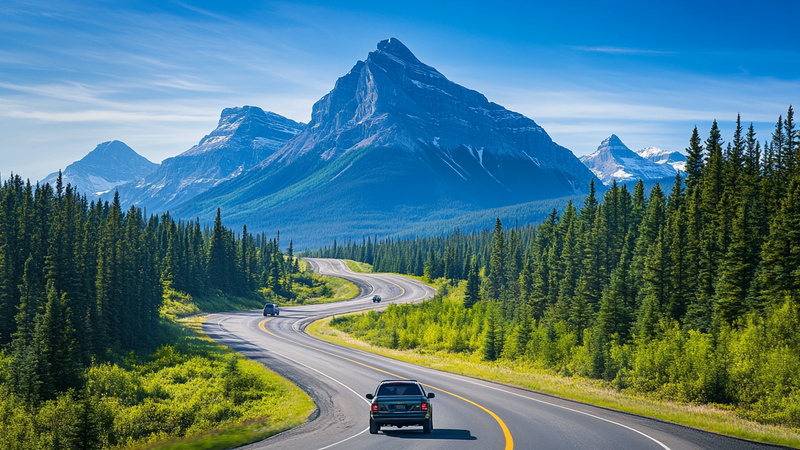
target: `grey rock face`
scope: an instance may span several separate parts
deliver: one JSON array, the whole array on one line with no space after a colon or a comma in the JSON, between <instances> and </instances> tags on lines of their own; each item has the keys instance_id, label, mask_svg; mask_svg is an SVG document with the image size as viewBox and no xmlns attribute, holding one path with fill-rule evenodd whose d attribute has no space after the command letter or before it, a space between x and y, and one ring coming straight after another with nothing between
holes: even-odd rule
<instances>
[{"instance_id":1,"label":"grey rock face","mask_svg":"<svg viewBox=\"0 0 800 450\"><path fill-rule=\"evenodd\" d=\"M587 192L593 175L569 150L554 143L543 128L530 119L487 100L486 96L450 81L436 69L419 61L401 42L394 38L380 42L364 61L357 62L349 73L337 80L333 89L313 105L311 121L301 133L251 171L236 179L218 185L181 206L175 213L182 217L211 220L217 207L221 207L230 226L245 224L252 230L281 230L298 242L327 242L353 234L359 238L364 234L395 232L421 223L454 217L469 212Z\"/></svg>"},{"instance_id":2,"label":"grey rock face","mask_svg":"<svg viewBox=\"0 0 800 450\"><path fill-rule=\"evenodd\" d=\"M643 157L629 149L617 136L612 134L602 142L595 152L581 157L580 161L584 164L605 184L609 184L615 181L619 182L634 181L641 179L645 181L662 179L676 176L676 171L671 165L659 164Z\"/></svg>"},{"instance_id":3,"label":"grey rock face","mask_svg":"<svg viewBox=\"0 0 800 450\"><path fill-rule=\"evenodd\" d=\"M62 172L62 181L64 186L70 184L81 193L85 193L89 198L96 198L122 184L138 180L156 171L159 165L151 162L137 153L123 142L115 140L99 144L96 148L80 160L68 165ZM55 186L58 175L56 171L39 182L48 183Z\"/></svg>"},{"instance_id":4,"label":"grey rock face","mask_svg":"<svg viewBox=\"0 0 800 450\"><path fill-rule=\"evenodd\" d=\"M272 154L303 129L304 125L254 106L224 108L216 129L206 136L196 145L178 156L164 160L159 170L140 180L120 186L118 190L122 204L145 207L152 212L164 211L174 207L220 183L237 177L253 167ZM113 191L105 195L113 198Z\"/></svg>"},{"instance_id":5,"label":"grey rock face","mask_svg":"<svg viewBox=\"0 0 800 450\"><path fill-rule=\"evenodd\" d=\"M263 164L291 162L310 152L317 153L324 160L336 159L349 151L367 146L393 148L392 152L407 152L413 154L429 167L446 165L446 177L454 176L470 182L488 179L487 189L510 193L512 197L500 202L524 200L534 193L522 194L521 190L531 188L530 183L517 179L521 168L529 168L529 177L542 177L540 185L548 184L546 191L558 191L561 195L587 191L591 174L570 151L554 143L544 129L528 118L489 101L480 93L453 83L435 69L421 62L396 37L381 42L365 61L359 61L348 74L338 80L333 90L314 105L311 120L307 129Z\"/></svg>"}]
</instances>

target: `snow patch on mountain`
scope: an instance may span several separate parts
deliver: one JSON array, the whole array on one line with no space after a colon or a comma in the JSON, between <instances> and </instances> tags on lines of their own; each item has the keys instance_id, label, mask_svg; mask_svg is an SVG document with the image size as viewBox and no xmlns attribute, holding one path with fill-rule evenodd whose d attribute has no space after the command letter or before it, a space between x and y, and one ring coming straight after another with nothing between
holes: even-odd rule
<instances>
[{"instance_id":1,"label":"snow patch on mountain","mask_svg":"<svg viewBox=\"0 0 800 450\"><path fill-rule=\"evenodd\" d=\"M657 147L648 147L635 152L642 157L658 164L667 164L673 167L676 171L685 172L686 157L681 153L677 151L669 151L663 150Z\"/></svg>"},{"instance_id":2,"label":"snow patch on mountain","mask_svg":"<svg viewBox=\"0 0 800 450\"><path fill-rule=\"evenodd\" d=\"M616 136L612 134L602 142L595 152L579 158L604 184L609 184L615 181L619 182L634 181L640 179L645 181L661 179L675 176L676 172L672 165L658 163L643 157L638 153L631 150ZM655 155L656 151L650 150L648 155Z\"/></svg>"},{"instance_id":3,"label":"snow patch on mountain","mask_svg":"<svg viewBox=\"0 0 800 450\"><path fill-rule=\"evenodd\" d=\"M254 106L245 106L223 109L217 127L196 145L175 157L164 160L158 170L145 178L119 187L120 197L124 205L136 204L154 212L168 210L221 183L238 177L259 164L304 129L304 125L281 116Z\"/></svg>"}]
</instances>

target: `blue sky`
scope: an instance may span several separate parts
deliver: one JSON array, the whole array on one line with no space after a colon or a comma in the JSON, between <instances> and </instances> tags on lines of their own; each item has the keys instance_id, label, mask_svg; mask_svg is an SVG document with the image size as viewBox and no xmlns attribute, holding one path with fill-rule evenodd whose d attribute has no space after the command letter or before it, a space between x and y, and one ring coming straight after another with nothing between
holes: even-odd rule
<instances>
[{"instance_id":1,"label":"blue sky","mask_svg":"<svg viewBox=\"0 0 800 450\"><path fill-rule=\"evenodd\" d=\"M331 89L336 79L371 52L379 40L394 36L402 41L421 59L457 83L484 93L490 100L527 115L543 126L555 141L579 155L593 151L604 137L614 132L632 149L650 146L683 151L695 124L705 137L713 119L718 119L728 141L737 112L755 125L761 139L767 139L779 114L784 114L789 104L800 105L800 49L797 30L800 6L797 0L746 2L463 2L405 1L401 2L117 1L73 2L5 0L0 9L0 173L5 179L11 171L35 181L83 156L101 142L118 138L154 162L187 150L215 127L220 111L228 106L255 105L303 122L309 119L312 104Z\"/></svg>"}]
</instances>

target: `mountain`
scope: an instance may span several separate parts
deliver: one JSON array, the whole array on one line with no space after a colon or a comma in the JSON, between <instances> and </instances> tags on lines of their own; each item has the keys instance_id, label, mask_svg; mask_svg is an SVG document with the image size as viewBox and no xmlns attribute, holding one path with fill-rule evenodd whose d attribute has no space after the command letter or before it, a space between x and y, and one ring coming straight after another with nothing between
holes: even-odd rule
<instances>
[{"instance_id":1,"label":"mountain","mask_svg":"<svg viewBox=\"0 0 800 450\"><path fill-rule=\"evenodd\" d=\"M635 152L642 157L658 164L668 164L678 171L685 172L686 157L681 153L677 151L669 151L663 150L657 147L648 147Z\"/></svg>"},{"instance_id":2,"label":"mountain","mask_svg":"<svg viewBox=\"0 0 800 450\"><path fill-rule=\"evenodd\" d=\"M190 149L175 157L165 159L157 171L140 180L120 186L118 190L123 205L135 204L152 212L158 212L170 209L222 182L239 176L259 163L272 154L303 129L304 125L254 106L225 108L221 114L217 128ZM109 192L103 198L113 198L113 192Z\"/></svg>"},{"instance_id":3,"label":"mountain","mask_svg":"<svg viewBox=\"0 0 800 450\"><path fill-rule=\"evenodd\" d=\"M80 160L68 165L62 172L62 182L65 187L68 183L77 188L78 192L84 193L89 197L97 197L119 185L140 179L157 170L159 165L150 161L137 153L123 142L115 140L102 143ZM58 171L44 178L40 183L48 183L55 186L58 175Z\"/></svg>"},{"instance_id":4,"label":"mountain","mask_svg":"<svg viewBox=\"0 0 800 450\"><path fill-rule=\"evenodd\" d=\"M602 142L595 152L581 157L580 161L584 164L604 183L609 184L613 181L622 182L642 180L647 181L674 177L676 173L672 166L664 164L659 164L643 157L629 149L616 135L612 134Z\"/></svg>"},{"instance_id":5,"label":"mountain","mask_svg":"<svg viewBox=\"0 0 800 450\"><path fill-rule=\"evenodd\" d=\"M592 174L569 150L554 143L542 127L529 118L488 101L484 95L454 83L432 67L423 63L398 40L394 38L381 41L365 60L357 62L348 74L338 79L333 89L313 106L311 120L306 129L248 173L221 184L186 203L174 213L184 216L211 219L219 205L230 225L247 224L249 229L279 229L306 243L327 243L336 237L392 232L428 221L453 218L468 212L587 192Z\"/></svg>"}]
</instances>

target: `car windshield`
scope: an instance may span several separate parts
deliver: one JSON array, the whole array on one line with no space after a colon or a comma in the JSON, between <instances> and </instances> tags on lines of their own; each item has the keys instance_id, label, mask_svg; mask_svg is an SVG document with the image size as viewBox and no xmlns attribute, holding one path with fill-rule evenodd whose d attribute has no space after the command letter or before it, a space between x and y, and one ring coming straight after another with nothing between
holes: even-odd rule
<instances>
[{"instance_id":1,"label":"car windshield","mask_svg":"<svg viewBox=\"0 0 800 450\"><path fill-rule=\"evenodd\" d=\"M381 385L377 396L421 396L422 394L420 387L416 384L403 383L401 384L385 384Z\"/></svg>"},{"instance_id":2,"label":"car windshield","mask_svg":"<svg viewBox=\"0 0 800 450\"><path fill-rule=\"evenodd\" d=\"M265 309L273 309L274 305L270 304L266 305L265 304Z\"/></svg>"}]
</instances>

